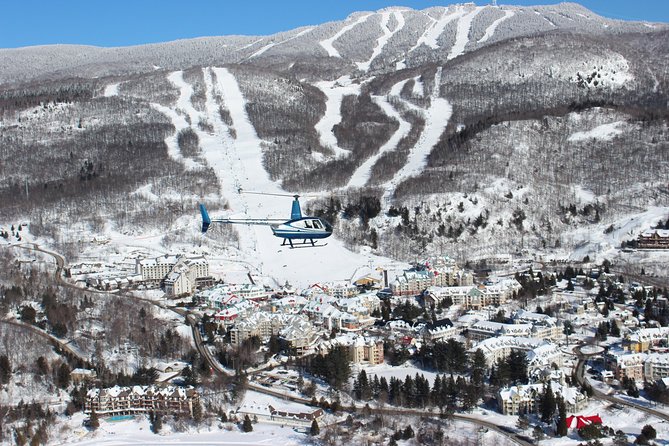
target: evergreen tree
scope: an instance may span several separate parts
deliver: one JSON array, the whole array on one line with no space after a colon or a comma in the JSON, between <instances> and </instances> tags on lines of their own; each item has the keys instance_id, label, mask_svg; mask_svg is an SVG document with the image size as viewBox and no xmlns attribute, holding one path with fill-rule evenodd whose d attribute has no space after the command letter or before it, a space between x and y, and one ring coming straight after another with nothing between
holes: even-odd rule
<instances>
[{"instance_id":1,"label":"evergreen tree","mask_svg":"<svg viewBox=\"0 0 669 446\"><path fill-rule=\"evenodd\" d=\"M184 382L185 385L190 386L196 386L198 383L197 374L195 370L189 366L186 366L182 371L182 375Z\"/></svg>"},{"instance_id":2,"label":"evergreen tree","mask_svg":"<svg viewBox=\"0 0 669 446\"><path fill-rule=\"evenodd\" d=\"M47 374L49 370L48 361L42 356L41 356L37 359L36 363L37 367L37 372L38 374L43 376Z\"/></svg>"},{"instance_id":3,"label":"evergreen tree","mask_svg":"<svg viewBox=\"0 0 669 446\"><path fill-rule=\"evenodd\" d=\"M528 382L527 363L527 358L525 353L521 351L512 350L506 361L508 369L509 380L514 383L520 383L524 384Z\"/></svg>"},{"instance_id":4,"label":"evergreen tree","mask_svg":"<svg viewBox=\"0 0 669 446\"><path fill-rule=\"evenodd\" d=\"M0 384L8 384L11 376L12 370L10 361L7 355L0 355Z\"/></svg>"},{"instance_id":5,"label":"evergreen tree","mask_svg":"<svg viewBox=\"0 0 669 446\"><path fill-rule=\"evenodd\" d=\"M558 436L562 437L567 435L568 431L567 421L566 423L567 414L566 405L562 397L558 397L557 401L558 415L558 420L556 428L556 432Z\"/></svg>"},{"instance_id":6,"label":"evergreen tree","mask_svg":"<svg viewBox=\"0 0 669 446\"><path fill-rule=\"evenodd\" d=\"M337 346L324 356L319 354L313 358L310 366L310 370L313 374L324 378L337 390L341 389L344 384L348 381L351 372L350 361L347 349L342 346Z\"/></svg>"},{"instance_id":7,"label":"evergreen tree","mask_svg":"<svg viewBox=\"0 0 669 446\"><path fill-rule=\"evenodd\" d=\"M100 427L99 417L96 411L93 409L91 412L90 416L89 425L91 429L95 430Z\"/></svg>"},{"instance_id":8,"label":"evergreen tree","mask_svg":"<svg viewBox=\"0 0 669 446\"><path fill-rule=\"evenodd\" d=\"M242 429L245 433L253 431L253 427L252 422L249 416L247 415L245 415L242 426Z\"/></svg>"},{"instance_id":9,"label":"evergreen tree","mask_svg":"<svg viewBox=\"0 0 669 446\"><path fill-rule=\"evenodd\" d=\"M475 407L478 402L480 393L480 386L471 382L465 385L463 394L462 395L462 411L468 411Z\"/></svg>"},{"instance_id":10,"label":"evergreen tree","mask_svg":"<svg viewBox=\"0 0 669 446\"><path fill-rule=\"evenodd\" d=\"M481 349L477 349L474 353L471 360L470 371L470 375L472 382L480 386L484 383L485 372L487 368L487 363L484 354Z\"/></svg>"},{"instance_id":11,"label":"evergreen tree","mask_svg":"<svg viewBox=\"0 0 669 446\"><path fill-rule=\"evenodd\" d=\"M566 342L568 346L569 342L569 335L570 335L574 333L574 329L572 324L571 321L569 321L565 320L563 324L563 333L566 337Z\"/></svg>"},{"instance_id":12,"label":"evergreen tree","mask_svg":"<svg viewBox=\"0 0 669 446\"><path fill-rule=\"evenodd\" d=\"M192 410L192 414L193 420L196 425L199 425L202 421L204 417L203 408L199 400L193 404Z\"/></svg>"},{"instance_id":13,"label":"evergreen tree","mask_svg":"<svg viewBox=\"0 0 669 446\"><path fill-rule=\"evenodd\" d=\"M313 436L318 436L320 432L320 429L318 423L316 419L315 418L312 422L310 430L310 435Z\"/></svg>"},{"instance_id":14,"label":"evergreen tree","mask_svg":"<svg viewBox=\"0 0 669 446\"><path fill-rule=\"evenodd\" d=\"M354 382L354 392L357 399L361 400L366 401L370 399L372 395L372 389L370 384L366 373L364 369L359 372L357 379Z\"/></svg>"},{"instance_id":15,"label":"evergreen tree","mask_svg":"<svg viewBox=\"0 0 669 446\"><path fill-rule=\"evenodd\" d=\"M161 414L156 412L151 412L149 416L150 426L151 430L154 434L158 434L162 429L163 422Z\"/></svg>"},{"instance_id":16,"label":"evergreen tree","mask_svg":"<svg viewBox=\"0 0 669 446\"><path fill-rule=\"evenodd\" d=\"M641 434L645 436L648 439L652 440L656 438L657 434L656 430L655 429L652 425L646 425L641 429Z\"/></svg>"},{"instance_id":17,"label":"evergreen tree","mask_svg":"<svg viewBox=\"0 0 669 446\"><path fill-rule=\"evenodd\" d=\"M71 371L69 366L65 363L62 363L58 369L57 380L57 384L59 388L65 389L69 386L71 377L70 375Z\"/></svg>"},{"instance_id":18,"label":"evergreen tree","mask_svg":"<svg viewBox=\"0 0 669 446\"><path fill-rule=\"evenodd\" d=\"M541 420L546 423L550 423L555 413L556 403L555 397L550 383L544 385L544 391L541 397L540 406Z\"/></svg>"}]
</instances>

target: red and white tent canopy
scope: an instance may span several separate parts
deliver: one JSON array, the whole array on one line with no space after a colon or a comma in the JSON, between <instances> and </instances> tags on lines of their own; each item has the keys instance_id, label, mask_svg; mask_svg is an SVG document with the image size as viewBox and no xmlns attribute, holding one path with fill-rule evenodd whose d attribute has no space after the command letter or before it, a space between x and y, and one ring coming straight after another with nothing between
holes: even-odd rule
<instances>
[{"instance_id":1,"label":"red and white tent canopy","mask_svg":"<svg viewBox=\"0 0 669 446\"><path fill-rule=\"evenodd\" d=\"M602 424L602 420L599 415L589 416L573 415L566 418L567 427L571 429L579 429L588 425L593 424Z\"/></svg>"}]
</instances>

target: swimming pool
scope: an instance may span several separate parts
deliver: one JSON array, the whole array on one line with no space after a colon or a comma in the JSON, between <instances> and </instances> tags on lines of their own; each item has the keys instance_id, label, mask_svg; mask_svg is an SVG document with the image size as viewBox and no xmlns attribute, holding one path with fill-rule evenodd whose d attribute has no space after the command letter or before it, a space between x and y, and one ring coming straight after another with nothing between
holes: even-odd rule
<instances>
[{"instance_id":1,"label":"swimming pool","mask_svg":"<svg viewBox=\"0 0 669 446\"><path fill-rule=\"evenodd\" d=\"M130 420L134 419L135 416L133 415L116 415L118 416L113 416L107 419L107 421L112 422L116 422Z\"/></svg>"}]
</instances>

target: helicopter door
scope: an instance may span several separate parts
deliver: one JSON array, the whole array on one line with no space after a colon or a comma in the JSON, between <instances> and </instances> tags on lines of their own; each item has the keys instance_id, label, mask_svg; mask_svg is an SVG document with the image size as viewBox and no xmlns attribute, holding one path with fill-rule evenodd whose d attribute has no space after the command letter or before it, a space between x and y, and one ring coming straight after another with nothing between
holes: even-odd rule
<instances>
[{"instance_id":1,"label":"helicopter door","mask_svg":"<svg viewBox=\"0 0 669 446\"><path fill-rule=\"evenodd\" d=\"M308 220L304 220L304 223L305 227L311 229L312 227L309 221Z\"/></svg>"}]
</instances>

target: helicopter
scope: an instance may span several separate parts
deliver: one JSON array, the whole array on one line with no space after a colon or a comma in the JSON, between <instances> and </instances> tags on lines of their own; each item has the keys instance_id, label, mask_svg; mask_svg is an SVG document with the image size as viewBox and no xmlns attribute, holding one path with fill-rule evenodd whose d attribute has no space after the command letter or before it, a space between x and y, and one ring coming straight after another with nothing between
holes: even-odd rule
<instances>
[{"instance_id":1,"label":"helicopter","mask_svg":"<svg viewBox=\"0 0 669 446\"><path fill-rule=\"evenodd\" d=\"M269 225L275 237L283 238L282 246L288 245L292 248L301 247L307 247L326 246L326 244L318 245L314 240L324 239L332 235L333 229L330 223L320 217L303 216L301 210L299 199L299 195L293 195L291 214L289 220L277 219L256 219L210 218L204 204L199 204L202 221L202 234L206 233L209 227L213 223L259 225ZM261 194L266 195L287 196L282 194ZM302 240L302 243L296 245L292 242ZM312 245L307 245L308 241Z\"/></svg>"}]
</instances>

